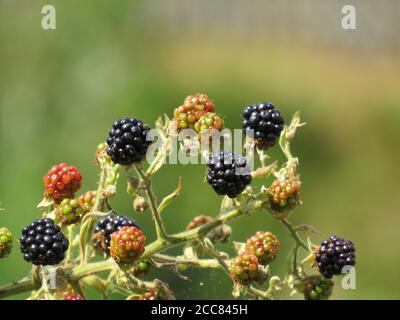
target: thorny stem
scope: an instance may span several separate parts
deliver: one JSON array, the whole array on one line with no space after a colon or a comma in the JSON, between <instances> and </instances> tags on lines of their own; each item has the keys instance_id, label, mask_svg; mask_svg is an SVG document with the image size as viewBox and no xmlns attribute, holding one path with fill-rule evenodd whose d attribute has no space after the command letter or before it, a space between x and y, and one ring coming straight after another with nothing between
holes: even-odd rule
<instances>
[{"instance_id":1,"label":"thorny stem","mask_svg":"<svg viewBox=\"0 0 400 320\"><path fill-rule=\"evenodd\" d=\"M135 165L135 168L138 174L143 181L144 181L145 185L146 192L150 203L150 207L152 215L153 218L155 222L157 238L158 238L164 241L168 239L168 235L167 234L163 223L157 208L156 199L151 186L151 180L148 178L139 165Z\"/></svg>"},{"instance_id":2,"label":"thorny stem","mask_svg":"<svg viewBox=\"0 0 400 320\"><path fill-rule=\"evenodd\" d=\"M28 277L16 282L11 283L7 285L0 287L0 299L6 298L6 297L26 292L39 289L41 285L41 283L34 282L32 278Z\"/></svg>"},{"instance_id":3,"label":"thorny stem","mask_svg":"<svg viewBox=\"0 0 400 320\"><path fill-rule=\"evenodd\" d=\"M287 219L283 219L285 220L282 220L282 224L288 229L297 246L302 248L307 251L308 251L308 247L306 243L298 236L297 231L293 228L292 224L289 223Z\"/></svg>"},{"instance_id":4,"label":"thorny stem","mask_svg":"<svg viewBox=\"0 0 400 320\"><path fill-rule=\"evenodd\" d=\"M175 257L167 255L161 254L156 254L151 258L155 261L167 264L176 265L182 264L188 267L208 268L215 269L221 269L222 267L220 263L217 259L197 259L199 258L188 259L184 257L180 256Z\"/></svg>"},{"instance_id":5,"label":"thorny stem","mask_svg":"<svg viewBox=\"0 0 400 320\"><path fill-rule=\"evenodd\" d=\"M260 148L256 147L256 149L261 165L261 167L266 167L266 161L269 157L268 156L265 152L265 150Z\"/></svg>"},{"instance_id":6,"label":"thorny stem","mask_svg":"<svg viewBox=\"0 0 400 320\"><path fill-rule=\"evenodd\" d=\"M96 221L94 216L89 216L83 223L80 232L80 238L81 260L81 266L86 265L89 261L92 250L91 242L92 230L94 226L95 221ZM96 194L95 202L92 211L100 211L104 197L104 191L106 183L107 177L107 170L103 166L100 174L100 178Z\"/></svg>"},{"instance_id":7,"label":"thorny stem","mask_svg":"<svg viewBox=\"0 0 400 320\"><path fill-rule=\"evenodd\" d=\"M292 270L294 274L297 278L300 278L300 275L298 273L297 265L298 251L299 248L302 248L307 251L309 250L307 244L301 239L297 233L297 231L293 228L292 224L289 223L287 219L283 219L285 220L282 220L282 224L288 229L291 235L295 242L295 246L293 249L293 254L292 261L293 265L292 266Z\"/></svg>"},{"instance_id":8,"label":"thorny stem","mask_svg":"<svg viewBox=\"0 0 400 320\"><path fill-rule=\"evenodd\" d=\"M263 291L256 288L252 286L249 286L245 288L245 291L251 295L255 296L256 297L261 300L271 300L271 293L269 289L267 291Z\"/></svg>"}]
</instances>

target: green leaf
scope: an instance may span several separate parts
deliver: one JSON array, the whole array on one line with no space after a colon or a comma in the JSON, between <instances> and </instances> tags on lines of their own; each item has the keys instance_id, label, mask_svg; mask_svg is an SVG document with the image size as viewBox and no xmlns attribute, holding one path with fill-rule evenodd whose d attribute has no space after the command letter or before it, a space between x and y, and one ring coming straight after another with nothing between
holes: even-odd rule
<instances>
[{"instance_id":1,"label":"green leaf","mask_svg":"<svg viewBox=\"0 0 400 320\"><path fill-rule=\"evenodd\" d=\"M54 203L54 201L50 198L44 197L42 201L37 205L37 208L41 209L45 209L51 207Z\"/></svg>"}]
</instances>

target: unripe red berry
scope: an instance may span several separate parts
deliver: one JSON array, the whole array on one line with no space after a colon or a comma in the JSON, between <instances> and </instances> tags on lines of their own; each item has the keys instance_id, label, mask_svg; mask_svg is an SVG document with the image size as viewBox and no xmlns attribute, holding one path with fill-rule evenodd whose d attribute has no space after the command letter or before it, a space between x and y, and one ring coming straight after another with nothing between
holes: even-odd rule
<instances>
[{"instance_id":1,"label":"unripe red berry","mask_svg":"<svg viewBox=\"0 0 400 320\"><path fill-rule=\"evenodd\" d=\"M278 177L268 189L266 189L266 193L269 198L269 206L268 208L274 217L280 220L286 219L291 212L302 203L300 200L300 190L301 182L299 176L287 175L283 174Z\"/></svg>"},{"instance_id":2,"label":"unripe red berry","mask_svg":"<svg viewBox=\"0 0 400 320\"><path fill-rule=\"evenodd\" d=\"M150 290L140 295L137 299L138 300L158 300L158 294L156 290Z\"/></svg>"},{"instance_id":3,"label":"unripe red berry","mask_svg":"<svg viewBox=\"0 0 400 320\"><path fill-rule=\"evenodd\" d=\"M50 169L48 173L44 176L43 181L45 189L44 196L51 198L58 204L64 199L69 198L73 198L76 191L80 189L81 185L82 177L78 170L75 166L69 166L64 163L60 163L62 164L55 165Z\"/></svg>"},{"instance_id":4,"label":"unripe red berry","mask_svg":"<svg viewBox=\"0 0 400 320\"><path fill-rule=\"evenodd\" d=\"M132 227L126 226L115 232L111 235L110 248L110 254L114 259L117 263L121 263L128 264L134 262L138 257L142 255L145 249L144 247L144 243L146 239L142 231L136 227Z\"/></svg>"},{"instance_id":5,"label":"unripe red berry","mask_svg":"<svg viewBox=\"0 0 400 320\"><path fill-rule=\"evenodd\" d=\"M256 278L259 265L258 258L254 255L247 252L242 252L235 258L231 262L230 269L230 273L233 281L243 283L247 283Z\"/></svg>"},{"instance_id":6,"label":"unripe red berry","mask_svg":"<svg viewBox=\"0 0 400 320\"><path fill-rule=\"evenodd\" d=\"M221 131L222 130L224 126L224 122L222 118L220 116L213 112L209 112L204 115L195 123L194 128L196 132L201 133L205 132L205 133L210 131L215 130Z\"/></svg>"},{"instance_id":7,"label":"unripe red berry","mask_svg":"<svg viewBox=\"0 0 400 320\"><path fill-rule=\"evenodd\" d=\"M272 186L268 189L268 193L270 197L270 201L277 207L283 208L288 205L290 205L292 201L296 201L299 193L301 183L298 177L286 177L284 176L279 179L273 182Z\"/></svg>"},{"instance_id":8,"label":"unripe red berry","mask_svg":"<svg viewBox=\"0 0 400 320\"><path fill-rule=\"evenodd\" d=\"M69 296L66 296L64 300L72 300L70 301L75 300L85 300L83 297L79 296L67 295Z\"/></svg>"},{"instance_id":9,"label":"unripe red berry","mask_svg":"<svg viewBox=\"0 0 400 320\"><path fill-rule=\"evenodd\" d=\"M251 254L255 255L259 260L260 264L267 264L275 259L278 252L280 248L280 243L276 236L270 232L258 231L257 233L247 240L244 250Z\"/></svg>"},{"instance_id":10,"label":"unripe red berry","mask_svg":"<svg viewBox=\"0 0 400 320\"><path fill-rule=\"evenodd\" d=\"M191 95L185 98L184 104L174 110L174 119L176 126L178 132L184 129L195 129L196 125L202 117L209 113L215 112L215 107L213 103L209 99L207 95L198 93L199 94ZM219 121L215 121L217 122L217 126L221 126Z\"/></svg>"}]
</instances>

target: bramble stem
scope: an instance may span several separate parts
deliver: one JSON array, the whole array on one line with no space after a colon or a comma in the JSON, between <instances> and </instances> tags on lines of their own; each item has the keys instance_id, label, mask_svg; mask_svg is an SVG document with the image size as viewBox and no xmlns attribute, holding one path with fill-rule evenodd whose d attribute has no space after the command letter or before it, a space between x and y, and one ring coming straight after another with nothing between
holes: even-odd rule
<instances>
[{"instance_id":1,"label":"bramble stem","mask_svg":"<svg viewBox=\"0 0 400 320\"><path fill-rule=\"evenodd\" d=\"M300 278L297 267L298 250L299 248L303 248L304 250L308 251L309 249L306 243L301 239L297 233L297 232L289 222L285 219L286 220L282 220L282 224L288 229L291 235L295 242L295 246L293 249L293 258L292 263L293 263L292 267L294 275L299 278Z\"/></svg>"},{"instance_id":2,"label":"bramble stem","mask_svg":"<svg viewBox=\"0 0 400 320\"><path fill-rule=\"evenodd\" d=\"M25 278L17 282L11 283L7 285L0 287L0 299L6 298L6 297L26 292L39 289L41 285L40 283L37 283L33 281L31 277L27 278Z\"/></svg>"},{"instance_id":3,"label":"bramble stem","mask_svg":"<svg viewBox=\"0 0 400 320\"><path fill-rule=\"evenodd\" d=\"M138 174L143 181L144 181L147 195L150 203L150 207L153 219L155 222L156 232L157 236L159 239L164 240L168 239L168 235L167 234L156 204L156 199L151 186L151 181L146 175L141 168L137 165L135 165L135 168Z\"/></svg>"},{"instance_id":4,"label":"bramble stem","mask_svg":"<svg viewBox=\"0 0 400 320\"><path fill-rule=\"evenodd\" d=\"M156 254L151 258L155 261L159 262L173 265L177 265L182 264L187 266L188 267L208 268L215 269L220 269L222 268L218 260L216 259L200 259L196 258L192 259L185 259L187 258L181 256L175 257L162 254Z\"/></svg>"},{"instance_id":5,"label":"bramble stem","mask_svg":"<svg viewBox=\"0 0 400 320\"><path fill-rule=\"evenodd\" d=\"M245 290L248 294L252 295L261 300L271 300L271 298L269 290L265 291L260 290L252 286L249 286L245 288Z\"/></svg>"},{"instance_id":6,"label":"bramble stem","mask_svg":"<svg viewBox=\"0 0 400 320\"><path fill-rule=\"evenodd\" d=\"M95 221L95 217L90 215L83 223L80 230L80 237L81 263L81 267L88 263L90 258L90 254L92 250L90 243L93 229ZM100 178L97 191L94 205L92 211L100 211L102 202L104 195L104 191L107 178L107 173L106 168L102 167L101 173L100 174Z\"/></svg>"},{"instance_id":7,"label":"bramble stem","mask_svg":"<svg viewBox=\"0 0 400 320\"><path fill-rule=\"evenodd\" d=\"M308 247L306 243L299 237L297 233L294 229L292 225L292 224L289 223L287 219L285 219L281 221L284 226L288 229L297 246L302 248L307 251L308 251Z\"/></svg>"}]
</instances>

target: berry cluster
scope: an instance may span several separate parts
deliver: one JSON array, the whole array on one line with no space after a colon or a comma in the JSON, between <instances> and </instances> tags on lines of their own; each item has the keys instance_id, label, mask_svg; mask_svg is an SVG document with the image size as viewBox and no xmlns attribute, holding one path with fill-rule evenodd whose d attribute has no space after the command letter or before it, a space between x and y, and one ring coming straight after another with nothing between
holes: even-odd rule
<instances>
[{"instance_id":1,"label":"berry cluster","mask_svg":"<svg viewBox=\"0 0 400 320\"><path fill-rule=\"evenodd\" d=\"M258 147L265 148L274 145L279 137L283 129L284 121L279 111L272 104L265 102L260 102L262 103L248 106L243 110L243 121L242 123L244 132L253 139Z\"/></svg>"},{"instance_id":2,"label":"berry cluster","mask_svg":"<svg viewBox=\"0 0 400 320\"><path fill-rule=\"evenodd\" d=\"M278 211L288 206L291 206L297 203L300 187L301 183L299 177L294 177L284 176L279 179L273 182L272 186L268 190L268 194L270 198L270 202L273 209Z\"/></svg>"},{"instance_id":3,"label":"berry cluster","mask_svg":"<svg viewBox=\"0 0 400 320\"><path fill-rule=\"evenodd\" d=\"M133 118L125 118L115 121L106 141L108 146L106 150L112 161L115 163L123 165L130 165L142 161L145 156L149 146L153 142L148 140L149 139L148 134L150 130L149 126L143 124L141 120Z\"/></svg>"},{"instance_id":4,"label":"berry cluster","mask_svg":"<svg viewBox=\"0 0 400 320\"><path fill-rule=\"evenodd\" d=\"M332 293L333 286L334 284L332 280L323 277L319 275L316 275L308 277L304 280L304 296L306 300L328 300Z\"/></svg>"},{"instance_id":5,"label":"berry cluster","mask_svg":"<svg viewBox=\"0 0 400 320\"><path fill-rule=\"evenodd\" d=\"M95 235L96 245L101 247L102 250L107 253L109 252L109 249L111 237L112 234L117 231L124 227L130 226L131 227L135 227L139 228L133 219L131 219L122 215L110 215L105 218L101 219L96 226L94 231Z\"/></svg>"},{"instance_id":6,"label":"berry cluster","mask_svg":"<svg viewBox=\"0 0 400 320\"><path fill-rule=\"evenodd\" d=\"M111 234L110 247L110 254L114 259L117 263L121 263L126 264L131 263L137 259L145 250L144 243L146 239L142 231L136 227L132 227L126 226L115 232Z\"/></svg>"},{"instance_id":7,"label":"berry cluster","mask_svg":"<svg viewBox=\"0 0 400 320\"><path fill-rule=\"evenodd\" d=\"M11 252L13 245L13 238L11 233L7 228L3 227L1 228L0 229L0 259L8 256Z\"/></svg>"},{"instance_id":8,"label":"berry cluster","mask_svg":"<svg viewBox=\"0 0 400 320\"><path fill-rule=\"evenodd\" d=\"M69 198L73 198L76 191L80 189L82 179L81 175L75 166L69 166L64 163L60 163L62 164L55 165L50 169L48 173L44 176L43 181L45 189L45 196L53 199L56 203L60 203L64 199Z\"/></svg>"},{"instance_id":9,"label":"berry cluster","mask_svg":"<svg viewBox=\"0 0 400 320\"><path fill-rule=\"evenodd\" d=\"M198 93L198 94L189 96L185 98L184 104L174 110L174 121L176 125L177 131L179 132L183 129L193 129L198 133L206 131L210 131L214 129L219 131L223 129L224 123L222 118L215 113L215 106L209 99L207 95Z\"/></svg>"},{"instance_id":10,"label":"berry cluster","mask_svg":"<svg viewBox=\"0 0 400 320\"><path fill-rule=\"evenodd\" d=\"M231 198L234 198L244 191L245 187L251 183L252 178L250 169L247 165L247 159L232 152L221 152L219 153L211 154L209 157L208 168L207 181L219 195L226 195Z\"/></svg>"},{"instance_id":11,"label":"berry cluster","mask_svg":"<svg viewBox=\"0 0 400 320\"><path fill-rule=\"evenodd\" d=\"M55 265L61 262L64 258L64 254L69 246L69 242L61 231L59 226L55 225L52 219L44 218L46 219L39 219L34 221L29 225L25 226L22 231L22 234L19 240L20 242L20 248L25 260L36 265Z\"/></svg>"},{"instance_id":12,"label":"berry cluster","mask_svg":"<svg viewBox=\"0 0 400 320\"><path fill-rule=\"evenodd\" d=\"M346 266L354 266L356 262L355 253L355 248L352 242L336 236L331 236L329 239L322 242L321 245L316 253L315 258L319 271L324 277L328 278L332 278L333 275L338 275L342 273L342 269Z\"/></svg>"},{"instance_id":13,"label":"berry cluster","mask_svg":"<svg viewBox=\"0 0 400 320\"><path fill-rule=\"evenodd\" d=\"M259 265L258 258L254 255L247 252L242 252L235 258L231 262L230 268L230 272L232 279L236 282L243 283L247 283L256 278L257 273Z\"/></svg>"},{"instance_id":14,"label":"berry cluster","mask_svg":"<svg viewBox=\"0 0 400 320\"><path fill-rule=\"evenodd\" d=\"M245 247L244 245L244 250L249 253L255 255L259 260L260 264L267 264L275 259L278 252L280 248L280 242L276 236L270 232L258 231L257 233L247 240Z\"/></svg>"}]
</instances>

